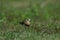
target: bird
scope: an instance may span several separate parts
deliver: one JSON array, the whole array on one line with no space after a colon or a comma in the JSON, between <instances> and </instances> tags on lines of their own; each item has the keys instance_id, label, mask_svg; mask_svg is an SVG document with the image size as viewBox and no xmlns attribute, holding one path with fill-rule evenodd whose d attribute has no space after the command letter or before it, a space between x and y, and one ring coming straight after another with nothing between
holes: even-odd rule
<instances>
[{"instance_id":1,"label":"bird","mask_svg":"<svg viewBox=\"0 0 60 40\"><path fill-rule=\"evenodd\" d=\"M25 19L20 23L26 26L30 26L31 22L31 19L29 18Z\"/></svg>"},{"instance_id":2,"label":"bird","mask_svg":"<svg viewBox=\"0 0 60 40\"><path fill-rule=\"evenodd\" d=\"M30 23L31 19L27 18L29 19L25 19L24 22L24 23L26 26L30 26Z\"/></svg>"}]
</instances>

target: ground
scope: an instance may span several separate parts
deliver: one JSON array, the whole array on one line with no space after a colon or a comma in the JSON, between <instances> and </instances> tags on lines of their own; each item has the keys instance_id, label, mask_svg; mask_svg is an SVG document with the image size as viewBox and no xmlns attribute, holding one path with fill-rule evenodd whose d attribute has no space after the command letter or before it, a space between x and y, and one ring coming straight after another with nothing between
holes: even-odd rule
<instances>
[{"instance_id":1,"label":"ground","mask_svg":"<svg viewBox=\"0 0 60 40\"><path fill-rule=\"evenodd\" d=\"M0 9L0 40L60 40L60 0L0 0L0 6L1 4ZM24 25L22 25L19 23L25 19L27 18L30 18L31 20L31 25L28 27Z\"/></svg>"}]
</instances>

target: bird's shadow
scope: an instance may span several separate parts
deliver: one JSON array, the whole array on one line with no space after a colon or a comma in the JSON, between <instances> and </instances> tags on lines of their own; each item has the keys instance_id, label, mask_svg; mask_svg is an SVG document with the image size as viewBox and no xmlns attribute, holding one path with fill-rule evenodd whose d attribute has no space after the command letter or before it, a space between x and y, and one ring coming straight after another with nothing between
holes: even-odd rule
<instances>
[{"instance_id":1,"label":"bird's shadow","mask_svg":"<svg viewBox=\"0 0 60 40\"><path fill-rule=\"evenodd\" d=\"M19 24L24 25L24 22L19 22Z\"/></svg>"}]
</instances>

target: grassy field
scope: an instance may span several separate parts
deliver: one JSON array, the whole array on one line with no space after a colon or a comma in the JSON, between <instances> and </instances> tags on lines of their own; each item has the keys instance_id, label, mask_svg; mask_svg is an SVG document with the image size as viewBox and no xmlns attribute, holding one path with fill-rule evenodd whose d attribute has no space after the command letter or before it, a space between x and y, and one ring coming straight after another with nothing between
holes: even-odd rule
<instances>
[{"instance_id":1,"label":"grassy field","mask_svg":"<svg viewBox=\"0 0 60 40\"><path fill-rule=\"evenodd\" d=\"M0 0L0 40L60 40L60 0ZM30 18L31 20L31 26L28 27L28 28L24 25L19 24L21 21L25 19L26 18Z\"/></svg>"}]
</instances>

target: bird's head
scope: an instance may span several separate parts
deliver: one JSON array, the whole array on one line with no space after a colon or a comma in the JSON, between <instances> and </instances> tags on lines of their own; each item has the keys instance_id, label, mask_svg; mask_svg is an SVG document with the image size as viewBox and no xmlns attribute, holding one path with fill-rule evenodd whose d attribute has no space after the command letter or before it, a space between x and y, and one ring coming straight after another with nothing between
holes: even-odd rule
<instances>
[{"instance_id":1,"label":"bird's head","mask_svg":"<svg viewBox=\"0 0 60 40\"><path fill-rule=\"evenodd\" d=\"M28 18L25 20L30 22L31 20L32 19Z\"/></svg>"}]
</instances>

